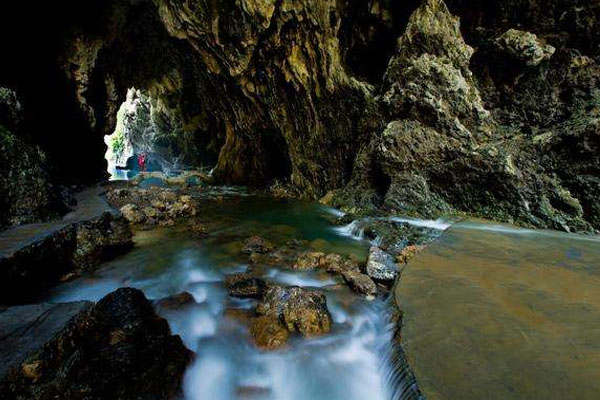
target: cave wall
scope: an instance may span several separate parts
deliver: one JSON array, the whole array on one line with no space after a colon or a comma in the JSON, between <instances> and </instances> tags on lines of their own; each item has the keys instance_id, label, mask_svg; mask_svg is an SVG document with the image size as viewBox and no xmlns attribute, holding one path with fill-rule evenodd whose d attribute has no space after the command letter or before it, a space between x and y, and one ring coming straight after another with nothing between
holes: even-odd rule
<instances>
[{"instance_id":1,"label":"cave wall","mask_svg":"<svg viewBox=\"0 0 600 400\"><path fill-rule=\"evenodd\" d=\"M598 192L598 144L595 114L597 107L599 37L595 27L600 8L599 2L552 0L506 0L492 3L481 0L367 0L91 0L84 5L74 1L40 5L33 14L22 4L10 4L8 14L33 26L14 41L9 26L0 27L7 61L0 64L0 84L16 90L23 99L26 127L21 133L49 157L52 182L91 182L103 178L105 170L103 135L114 131L117 111L129 87L135 87L161 101L165 114L176 120L180 147L190 162L200 162L198 148L209 149L216 164L214 175L218 181L265 186L277 180L298 195L316 198L332 189L344 188L336 198L337 204L358 212L375 208L426 215L453 212L466 212L530 225L585 230L600 223L594 197ZM531 66L512 56L498 46L498 40L508 29L537 34L536 40L551 46L556 53ZM399 151L396 155L381 153L386 143ZM482 182L491 182L485 191L477 190Z\"/></svg>"}]
</instances>

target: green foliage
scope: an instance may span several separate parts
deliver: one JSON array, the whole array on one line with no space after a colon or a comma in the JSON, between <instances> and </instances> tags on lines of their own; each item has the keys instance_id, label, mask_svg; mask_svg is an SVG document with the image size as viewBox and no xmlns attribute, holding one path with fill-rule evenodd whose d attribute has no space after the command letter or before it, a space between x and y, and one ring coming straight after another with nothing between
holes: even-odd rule
<instances>
[{"instance_id":1,"label":"green foliage","mask_svg":"<svg viewBox=\"0 0 600 400\"><path fill-rule=\"evenodd\" d=\"M0 125L0 145L3 147L11 148L14 144L16 139L14 135L7 129L4 126Z\"/></svg>"},{"instance_id":2,"label":"green foliage","mask_svg":"<svg viewBox=\"0 0 600 400\"><path fill-rule=\"evenodd\" d=\"M111 149L114 155L118 156L119 158L125 149L125 144L124 123L123 119L124 117L124 110L121 108L117 114L117 125L114 133L111 137L110 146L111 144Z\"/></svg>"}]
</instances>

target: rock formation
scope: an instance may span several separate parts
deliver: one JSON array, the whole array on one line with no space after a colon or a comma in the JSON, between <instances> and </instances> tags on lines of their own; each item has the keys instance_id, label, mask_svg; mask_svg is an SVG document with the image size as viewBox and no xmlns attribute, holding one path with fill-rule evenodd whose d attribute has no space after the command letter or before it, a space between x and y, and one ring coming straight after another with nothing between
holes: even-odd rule
<instances>
[{"instance_id":1,"label":"rock formation","mask_svg":"<svg viewBox=\"0 0 600 400\"><path fill-rule=\"evenodd\" d=\"M0 304L15 304L32 301L46 289L63 280L72 278L84 271L90 271L101 263L130 248L132 233L126 220L122 216L107 212L84 221L62 223L58 226L49 228L25 242L18 241L14 246L0 253Z\"/></svg>"},{"instance_id":2,"label":"rock formation","mask_svg":"<svg viewBox=\"0 0 600 400\"><path fill-rule=\"evenodd\" d=\"M600 7L589 2L535 1L429 0L398 2L387 0L288 0L268 1L94 0L84 5L74 1L43 5L33 17L25 5L12 5L14 20L25 20L34 27L16 43L6 43L0 83L17 91L27 112L22 136L41 149L55 168L41 167L53 185L99 180L105 173L103 135L114 132L117 112L131 86L155 100L183 156L193 164L209 158L215 164L214 177L221 182L266 186L276 182L294 195L317 198L337 188L332 203L358 212L380 211L428 216L466 213L530 226L586 231L600 228L595 198L600 194L597 117L600 37L594 29ZM18 210L11 210L5 224L19 223Z\"/></svg>"},{"instance_id":3,"label":"rock formation","mask_svg":"<svg viewBox=\"0 0 600 400\"><path fill-rule=\"evenodd\" d=\"M185 348L179 336L172 336L166 320L157 316L143 293L136 289L124 288L108 295L96 304L85 302L58 304L44 304L12 307L0 313L1 329L2 368L0 372L0 392L4 398L41 400L61 398L78 399L100 398L123 399L174 399L179 397L184 372L194 353Z\"/></svg>"}]
</instances>

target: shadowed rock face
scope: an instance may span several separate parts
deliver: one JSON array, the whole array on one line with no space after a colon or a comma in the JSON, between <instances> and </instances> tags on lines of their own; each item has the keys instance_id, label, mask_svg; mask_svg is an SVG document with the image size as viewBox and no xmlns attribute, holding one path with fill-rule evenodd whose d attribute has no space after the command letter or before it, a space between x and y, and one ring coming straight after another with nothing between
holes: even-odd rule
<instances>
[{"instance_id":1,"label":"shadowed rock face","mask_svg":"<svg viewBox=\"0 0 600 400\"><path fill-rule=\"evenodd\" d=\"M183 373L192 356L178 336L171 336L167 322L155 314L149 302L139 290L125 288L111 293L94 305L86 302L49 305L20 306L8 309L1 314L3 333L2 338L3 360L7 361L0 372L0 391L5 398L20 399L53 399L58 398L81 399L97 398L126 399L174 399L180 392Z\"/></svg>"},{"instance_id":2,"label":"shadowed rock face","mask_svg":"<svg viewBox=\"0 0 600 400\"><path fill-rule=\"evenodd\" d=\"M347 188L334 196L334 204L359 211L382 207L388 211L425 215L463 212L540 227L585 230L600 227L593 199L598 193L599 160L596 110L598 106L598 34L593 28L600 8L585 1L526 1L432 0L397 2L386 0L213 1L149 0L94 0L83 5L76 2L45 5L33 17L23 5L12 5L14 16L40 28L7 45L7 62L0 66L0 83L16 89L24 101L26 133L56 165L52 181L95 180L105 173L103 135L114 131L117 111L130 86L156 100L171 141L189 163L201 162L201 156L217 161L213 176L223 182L264 185L279 181L293 194L316 198L333 189Z\"/></svg>"},{"instance_id":3,"label":"shadowed rock face","mask_svg":"<svg viewBox=\"0 0 600 400\"><path fill-rule=\"evenodd\" d=\"M544 44L525 33L525 41L536 48L525 50L542 54L531 63L506 56L506 46L497 45L515 32L508 32L487 49L496 56L478 62L493 62L502 58L512 65L501 75L488 77L483 86L478 79L485 78L473 73L472 48L465 43L456 19L441 0L427 0L410 17L407 29L398 42L397 52L390 62L382 88L375 105L363 119L372 132L372 141L359 152L351 183L334 198L334 204L356 210L382 207L389 212L430 216L464 211L489 218L532 226L568 230L591 230L598 220L586 199L593 198L596 189L590 178L598 175L598 157L588 152L597 150L600 143L595 115L597 84L594 78L595 63L588 56L584 73L572 57L569 71L560 66L560 59L550 64L551 51L539 50ZM570 91L572 101L587 104L587 112L582 113L564 100L569 89L553 77L559 69L577 90ZM563 121L553 126L541 125L541 107L563 113ZM490 98L506 94L509 90L513 96L490 111ZM564 156L565 152L588 155L582 163ZM583 181L591 183L583 190L572 182ZM545 87L549 92L540 93L539 87ZM541 85L543 75L550 80Z\"/></svg>"},{"instance_id":4,"label":"shadowed rock face","mask_svg":"<svg viewBox=\"0 0 600 400\"><path fill-rule=\"evenodd\" d=\"M85 271L90 271L103 262L129 249L132 244L132 233L125 217L107 211L97 215L91 214L83 216L84 220L67 220L42 225L39 232L28 230L1 238L2 250L0 254L0 304L20 304L34 300L45 290L63 279L70 279Z\"/></svg>"}]
</instances>

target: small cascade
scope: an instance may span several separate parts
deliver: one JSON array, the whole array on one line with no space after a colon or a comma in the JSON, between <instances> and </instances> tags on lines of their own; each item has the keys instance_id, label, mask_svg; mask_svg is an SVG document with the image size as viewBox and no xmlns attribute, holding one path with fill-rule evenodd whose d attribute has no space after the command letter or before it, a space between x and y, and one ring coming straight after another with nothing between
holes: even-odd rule
<instances>
[{"instance_id":1,"label":"small cascade","mask_svg":"<svg viewBox=\"0 0 600 400\"><path fill-rule=\"evenodd\" d=\"M423 400L425 399L419 388L415 377L409 365L399 340L401 325L399 313L397 307L394 303L394 297L390 296L387 301L385 307L382 311L387 318L388 323L385 328L388 336L388 340L384 342L383 349L384 356L382 368L385 384L389 391L389 400Z\"/></svg>"},{"instance_id":2,"label":"small cascade","mask_svg":"<svg viewBox=\"0 0 600 400\"><path fill-rule=\"evenodd\" d=\"M359 241L367 241L373 246L389 248L392 252L396 252L411 244L426 244L438 238L445 231L453 225L452 221L442 219L432 220L424 220L406 217L364 217L353 221L345 225L333 228L337 234Z\"/></svg>"}]
</instances>

